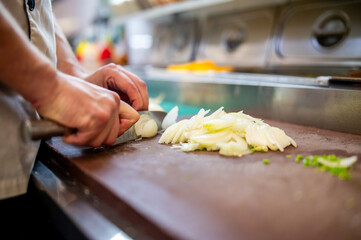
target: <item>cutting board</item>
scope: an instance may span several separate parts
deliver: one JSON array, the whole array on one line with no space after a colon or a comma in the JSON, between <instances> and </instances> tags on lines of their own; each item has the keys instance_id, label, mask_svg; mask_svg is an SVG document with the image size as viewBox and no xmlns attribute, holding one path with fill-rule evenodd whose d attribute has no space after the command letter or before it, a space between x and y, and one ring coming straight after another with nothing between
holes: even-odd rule
<instances>
[{"instance_id":1,"label":"cutting board","mask_svg":"<svg viewBox=\"0 0 361 240\"><path fill-rule=\"evenodd\" d=\"M109 204L116 211L142 227L154 238L211 239L361 239L361 136L266 120L271 125L281 128L299 144L297 148L289 147L283 152L256 153L242 157L224 157L215 152L197 152L185 153L168 145L158 144L159 135L151 139L128 143L113 147L90 148L66 145L60 138L52 138L46 142L46 151L75 178L89 187L90 191ZM359 159L352 172L352 181L341 180L334 176L303 165L294 161L296 154L308 155L319 154L335 154L339 156L348 156L357 155ZM269 166L262 163L265 158L270 160ZM291 159L285 156L292 155Z\"/></svg>"}]
</instances>

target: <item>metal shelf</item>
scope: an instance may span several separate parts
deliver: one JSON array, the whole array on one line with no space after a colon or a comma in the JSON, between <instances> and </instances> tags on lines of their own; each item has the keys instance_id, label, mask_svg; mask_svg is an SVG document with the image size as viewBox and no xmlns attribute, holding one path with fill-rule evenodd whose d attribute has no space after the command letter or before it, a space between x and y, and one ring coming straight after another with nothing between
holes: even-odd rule
<instances>
[{"instance_id":1,"label":"metal shelf","mask_svg":"<svg viewBox=\"0 0 361 240\"><path fill-rule=\"evenodd\" d=\"M187 0L189 1L178 2L166 5L151 8L127 15L121 16L114 16L111 21L112 24L122 24L129 21L136 20L148 20L179 13L183 13L193 11L202 10L202 13L209 11L207 10L218 12L222 10L229 10L255 8L255 7L276 5L279 4L283 4L292 0L257 0L250 1L246 0ZM293 0L294 2L299 0Z\"/></svg>"},{"instance_id":2,"label":"metal shelf","mask_svg":"<svg viewBox=\"0 0 361 240\"><path fill-rule=\"evenodd\" d=\"M115 17L111 20L113 24L120 24L131 20L138 19L136 20L143 19L141 20L147 19L151 19L178 13L186 12L191 10L195 10L203 8L237 1L238 0L187 0L189 1L178 2L151 8L132 14L124 16Z\"/></svg>"}]
</instances>

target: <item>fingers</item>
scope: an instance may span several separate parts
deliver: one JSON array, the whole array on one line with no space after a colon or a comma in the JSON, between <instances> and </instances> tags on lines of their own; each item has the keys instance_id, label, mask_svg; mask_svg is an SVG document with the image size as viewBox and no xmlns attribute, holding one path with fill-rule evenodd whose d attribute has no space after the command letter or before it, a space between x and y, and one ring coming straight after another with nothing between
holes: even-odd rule
<instances>
[{"instance_id":1,"label":"fingers","mask_svg":"<svg viewBox=\"0 0 361 240\"><path fill-rule=\"evenodd\" d=\"M135 109L139 111L140 110L147 110L149 103L149 97L147 87L145 82L135 75L129 72L122 67L114 64L110 64L105 67L113 73L112 76L107 78L107 85L110 89L115 91L119 90L127 95L130 101L131 106Z\"/></svg>"},{"instance_id":2,"label":"fingers","mask_svg":"<svg viewBox=\"0 0 361 240\"><path fill-rule=\"evenodd\" d=\"M136 85L141 97L143 105L137 109L138 108L134 108L139 111L142 110L148 110L149 102L149 97L146 83L138 77L122 68L121 69L121 70L128 78L132 80L135 85Z\"/></svg>"},{"instance_id":3,"label":"fingers","mask_svg":"<svg viewBox=\"0 0 361 240\"><path fill-rule=\"evenodd\" d=\"M102 145L112 145L115 141L118 134L119 124L118 117L112 117L102 126L86 129L80 129L74 134L62 138L64 141L70 144L79 145L85 145L94 147L98 147Z\"/></svg>"},{"instance_id":4,"label":"fingers","mask_svg":"<svg viewBox=\"0 0 361 240\"><path fill-rule=\"evenodd\" d=\"M90 119L82 126L78 126L77 129L78 131L74 134L63 138L64 141L70 144L81 145L86 145L94 147L98 147L103 144L108 145L112 145L115 141L118 135L119 129L119 109L120 101L119 96L115 93L111 91L104 89L100 89L103 91L102 98L97 100L98 106L94 106L92 110L89 110L90 116L86 119ZM106 97L104 99L104 92L106 93Z\"/></svg>"},{"instance_id":5,"label":"fingers","mask_svg":"<svg viewBox=\"0 0 361 240\"><path fill-rule=\"evenodd\" d=\"M115 143L116 139L118 136L119 128L120 126L118 116L116 118L116 124L115 122L112 126L112 128L110 132L104 142L105 145L113 145Z\"/></svg>"},{"instance_id":6,"label":"fingers","mask_svg":"<svg viewBox=\"0 0 361 240\"><path fill-rule=\"evenodd\" d=\"M139 110L144 109L144 105L143 98L139 89L135 83L124 73L121 70L117 69L113 75L113 77L108 79L108 85L112 87L110 88L113 90L122 92L126 94L129 99L131 105L135 110Z\"/></svg>"},{"instance_id":7,"label":"fingers","mask_svg":"<svg viewBox=\"0 0 361 240\"><path fill-rule=\"evenodd\" d=\"M139 113L126 103L122 101L120 102L119 111L119 124L120 122L118 136L119 136L122 134L138 121L140 116L139 117Z\"/></svg>"},{"instance_id":8,"label":"fingers","mask_svg":"<svg viewBox=\"0 0 361 240\"><path fill-rule=\"evenodd\" d=\"M116 138L130 128L139 118L138 110L147 109L149 101L145 83L138 78L119 67L114 68L115 64L111 69L100 69L100 71L91 75L87 81L83 81L66 75L61 75L63 81L59 86L61 94L56 94L50 102L49 107L42 111L45 116L59 122L66 126L77 129L76 133L69 136L63 137L64 141L70 144L79 145L88 145L94 147L102 146L102 144L111 145L115 142ZM114 91L119 91L128 97L132 106L120 100L119 95ZM102 85L97 81L103 79ZM90 83L97 83L96 85Z\"/></svg>"},{"instance_id":9,"label":"fingers","mask_svg":"<svg viewBox=\"0 0 361 240\"><path fill-rule=\"evenodd\" d=\"M122 67L118 65L114 64L109 64L100 68L92 74L85 78L86 81L94 84L114 91L122 95L122 93L128 97L124 98L122 96L122 100L126 100L129 99L129 102L132 107L137 110L147 110L149 103L149 97L146 84L145 82L135 75L129 72Z\"/></svg>"},{"instance_id":10,"label":"fingers","mask_svg":"<svg viewBox=\"0 0 361 240\"><path fill-rule=\"evenodd\" d=\"M118 111L113 111L113 117L105 124L98 126L98 128L95 128L90 131L82 131L81 129L76 133L69 136L63 137L64 141L70 144L79 145L86 145L94 147L98 147L103 144L107 145L111 145L115 142L117 137L121 135L139 120L139 115L137 111L126 103L122 101L119 101ZM98 129L102 126L106 126L101 129Z\"/></svg>"}]
</instances>

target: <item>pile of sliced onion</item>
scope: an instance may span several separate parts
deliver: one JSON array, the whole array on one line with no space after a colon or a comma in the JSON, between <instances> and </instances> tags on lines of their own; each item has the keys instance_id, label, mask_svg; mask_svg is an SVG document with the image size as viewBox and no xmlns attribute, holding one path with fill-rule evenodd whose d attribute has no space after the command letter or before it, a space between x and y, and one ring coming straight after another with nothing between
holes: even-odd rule
<instances>
[{"instance_id":1,"label":"pile of sliced onion","mask_svg":"<svg viewBox=\"0 0 361 240\"><path fill-rule=\"evenodd\" d=\"M276 127L272 127L264 122L260 119L254 118L242 112L232 113L226 113L222 107L210 115L206 116L210 111L202 109L196 115L189 119L182 120L168 127L160 138L159 143L172 144L180 144L175 146L180 148L184 151L193 151L197 150L218 151L221 155L230 156L242 156L250 153L254 151L266 151L270 150L283 152L286 147L292 144L294 147L298 147L296 143L293 139L286 135L284 131Z\"/></svg>"}]
</instances>

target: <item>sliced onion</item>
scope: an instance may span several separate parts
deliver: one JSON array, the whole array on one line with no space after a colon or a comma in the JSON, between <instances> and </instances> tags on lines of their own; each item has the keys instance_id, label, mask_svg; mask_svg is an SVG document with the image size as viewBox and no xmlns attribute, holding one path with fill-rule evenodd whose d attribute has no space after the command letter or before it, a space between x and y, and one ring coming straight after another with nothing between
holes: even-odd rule
<instances>
[{"instance_id":1,"label":"sliced onion","mask_svg":"<svg viewBox=\"0 0 361 240\"><path fill-rule=\"evenodd\" d=\"M224 143L218 143L217 145L220 149L219 153L222 155L229 156L236 156L240 157L246 154L252 153L248 147L248 145L244 140L244 144L240 144L239 142L230 141L232 142Z\"/></svg>"},{"instance_id":2,"label":"sliced onion","mask_svg":"<svg viewBox=\"0 0 361 240\"><path fill-rule=\"evenodd\" d=\"M321 158L318 158L317 161L325 166L333 168L337 167L338 168L347 168L349 167L357 161L357 156L352 156L350 157L341 159L338 161L329 161L325 159Z\"/></svg>"},{"instance_id":3,"label":"sliced onion","mask_svg":"<svg viewBox=\"0 0 361 240\"><path fill-rule=\"evenodd\" d=\"M176 123L176 120L178 116L178 110L179 110L178 106L176 106L170 110L163 120L162 125L161 125L163 129L167 129L170 126Z\"/></svg>"},{"instance_id":4,"label":"sliced onion","mask_svg":"<svg viewBox=\"0 0 361 240\"><path fill-rule=\"evenodd\" d=\"M173 125L167 128L163 134L162 135L159 141L159 143L165 143L167 144L171 143L171 142L178 130L178 125L176 124Z\"/></svg>"},{"instance_id":5,"label":"sliced onion","mask_svg":"<svg viewBox=\"0 0 361 240\"><path fill-rule=\"evenodd\" d=\"M182 143L181 146L181 150L186 152L190 151L194 151L200 149L200 147L198 143Z\"/></svg>"},{"instance_id":6,"label":"sliced onion","mask_svg":"<svg viewBox=\"0 0 361 240\"><path fill-rule=\"evenodd\" d=\"M183 141L180 140L184 139L183 136L185 129L186 128L185 125L189 120L183 120L178 123L178 130L170 143L175 144Z\"/></svg>"},{"instance_id":7,"label":"sliced onion","mask_svg":"<svg viewBox=\"0 0 361 240\"><path fill-rule=\"evenodd\" d=\"M227 142L231 139L232 135L231 136L232 131L229 129L227 130L226 130L214 133L206 134L194 137L190 139L190 142L193 143L199 143L201 147L207 148L207 150L218 150L219 148L217 145L217 143L222 142Z\"/></svg>"},{"instance_id":8,"label":"sliced onion","mask_svg":"<svg viewBox=\"0 0 361 240\"><path fill-rule=\"evenodd\" d=\"M159 141L161 143L170 143L174 144L181 143L177 148L181 148L184 151L190 151L206 149L209 151L219 150L221 155L232 156L241 156L245 154L251 153L250 145L253 146L252 150L263 151L269 151L267 149L284 151L287 146L291 145L298 146L293 139L286 135L284 131L278 128L272 127L265 123L260 119L254 118L241 112L233 113L225 113L222 107L207 117L209 110L202 109L194 116L188 120L183 120L168 127ZM170 113L175 110L172 109Z\"/></svg>"}]
</instances>

